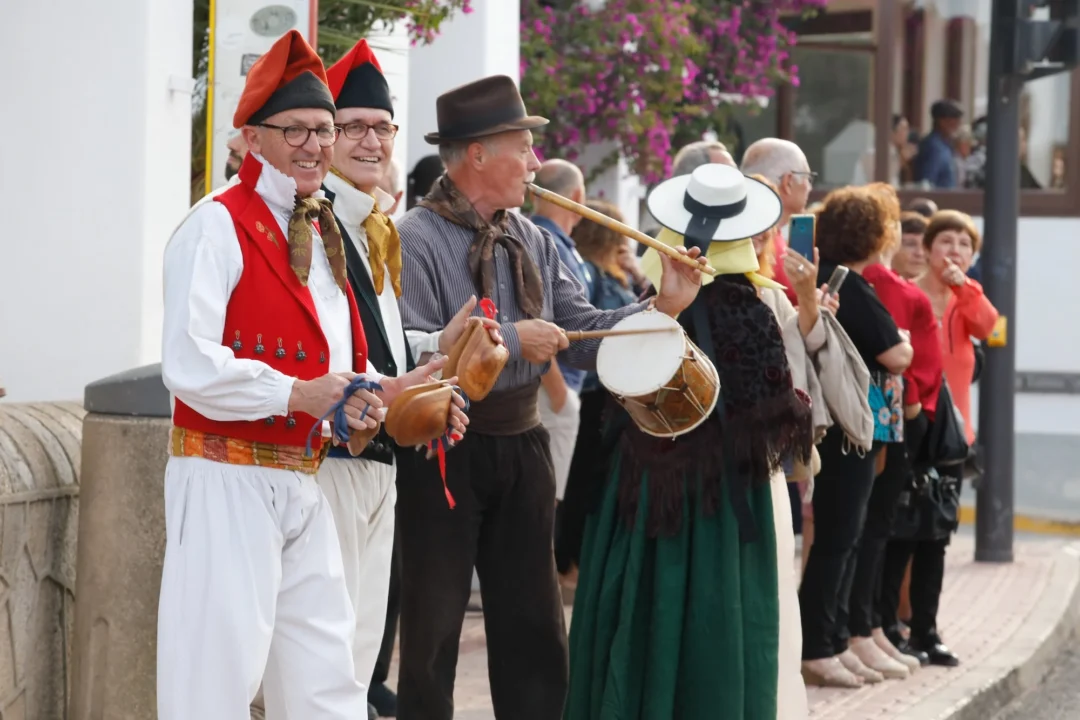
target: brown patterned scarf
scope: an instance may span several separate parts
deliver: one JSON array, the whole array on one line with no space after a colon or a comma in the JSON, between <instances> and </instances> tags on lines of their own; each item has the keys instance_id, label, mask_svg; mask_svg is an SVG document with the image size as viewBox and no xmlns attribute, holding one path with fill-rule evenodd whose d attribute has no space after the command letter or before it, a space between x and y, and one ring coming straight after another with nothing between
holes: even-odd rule
<instances>
[{"instance_id":1,"label":"brown patterned scarf","mask_svg":"<svg viewBox=\"0 0 1080 720\"><path fill-rule=\"evenodd\" d=\"M527 317L540 318L543 310L543 286L538 268L521 240L508 234L510 229L510 219L508 210L498 210L490 223L483 220L472 205L456 187L447 175L443 174L419 205L435 212L445 219L457 225L473 230L476 234L469 250L468 259L475 285L482 298L491 298L496 278L494 251L496 245L502 245L508 256L514 277L516 293L520 307Z\"/></svg>"},{"instance_id":2,"label":"brown patterned scarf","mask_svg":"<svg viewBox=\"0 0 1080 720\"><path fill-rule=\"evenodd\" d=\"M327 199L299 198L288 224L288 243L291 266L302 286L307 285L312 257L312 222L318 221L323 244L336 284L344 293L347 280L346 262L342 237L333 214L331 203Z\"/></svg>"}]
</instances>

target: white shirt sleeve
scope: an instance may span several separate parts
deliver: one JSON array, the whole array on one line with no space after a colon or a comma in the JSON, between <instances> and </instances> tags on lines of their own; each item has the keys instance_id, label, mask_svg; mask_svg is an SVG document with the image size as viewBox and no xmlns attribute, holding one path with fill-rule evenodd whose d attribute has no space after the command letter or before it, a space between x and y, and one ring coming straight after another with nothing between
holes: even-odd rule
<instances>
[{"instance_id":1,"label":"white shirt sleeve","mask_svg":"<svg viewBox=\"0 0 1080 720\"><path fill-rule=\"evenodd\" d=\"M236 358L231 347L222 344L227 305L243 271L243 259L232 219L225 207L218 202L209 202L195 210L177 230L166 247L164 258L164 310L162 364L163 382L173 395L199 413L214 421L255 421L271 416L286 415L294 379L258 360Z\"/></svg>"},{"instance_id":2,"label":"white shirt sleeve","mask_svg":"<svg viewBox=\"0 0 1080 720\"><path fill-rule=\"evenodd\" d=\"M422 356L426 353L434 354L439 352L439 344L442 332L441 330L434 332L426 332L415 330L406 330L405 334L414 358L418 364Z\"/></svg>"},{"instance_id":3,"label":"white shirt sleeve","mask_svg":"<svg viewBox=\"0 0 1080 720\"><path fill-rule=\"evenodd\" d=\"M366 369L364 375L368 377L369 381L381 384L383 380L387 377L377 371L369 357L366 361Z\"/></svg>"}]
</instances>

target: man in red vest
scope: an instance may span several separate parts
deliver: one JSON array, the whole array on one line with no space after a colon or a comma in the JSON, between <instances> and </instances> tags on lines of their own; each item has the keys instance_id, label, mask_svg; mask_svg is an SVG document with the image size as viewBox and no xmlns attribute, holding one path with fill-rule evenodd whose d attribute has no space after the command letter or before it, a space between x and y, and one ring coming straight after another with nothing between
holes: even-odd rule
<instances>
[{"instance_id":1,"label":"man in red vest","mask_svg":"<svg viewBox=\"0 0 1080 720\"><path fill-rule=\"evenodd\" d=\"M353 720L366 716L365 688L356 680L351 645L355 625L332 513L314 477L336 434L348 432L323 420L343 399L357 372L372 385L355 391L342 407L349 430L374 428L387 404L405 387L441 367L441 360L400 379L374 373L355 299L348 282L342 241L329 204L320 191L339 133L333 122L335 109L322 62L299 33L290 30L251 68L233 120L250 148L234 184L192 210L166 247L162 375L176 401L165 482L166 546L159 609L158 642L158 717L162 720L238 720L245 717L265 672L267 704L272 716L322 720Z\"/></svg>"}]
</instances>

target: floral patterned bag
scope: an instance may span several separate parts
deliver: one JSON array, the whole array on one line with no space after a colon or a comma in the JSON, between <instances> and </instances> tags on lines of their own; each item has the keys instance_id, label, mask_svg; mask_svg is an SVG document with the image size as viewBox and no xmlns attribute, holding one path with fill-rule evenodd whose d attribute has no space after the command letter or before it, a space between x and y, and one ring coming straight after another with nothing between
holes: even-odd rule
<instances>
[{"instance_id":1,"label":"floral patterned bag","mask_svg":"<svg viewBox=\"0 0 1080 720\"><path fill-rule=\"evenodd\" d=\"M868 394L868 400L874 420L874 438L875 442L894 443L903 442L903 388L901 376L879 371L872 371Z\"/></svg>"}]
</instances>

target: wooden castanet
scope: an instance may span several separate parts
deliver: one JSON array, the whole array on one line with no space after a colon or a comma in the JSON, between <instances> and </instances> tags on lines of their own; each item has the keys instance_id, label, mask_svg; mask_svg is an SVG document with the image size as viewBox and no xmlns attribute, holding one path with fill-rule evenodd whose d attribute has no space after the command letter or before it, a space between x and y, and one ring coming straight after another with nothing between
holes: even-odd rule
<instances>
[{"instance_id":1,"label":"wooden castanet","mask_svg":"<svg viewBox=\"0 0 1080 720\"><path fill-rule=\"evenodd\" d=\"M538 197L566 209L622 235L633 239L677 261L711 275L716 275L716 270L706 264L701 264L696 260L681 254L675 249L627 225L563 196L530 183L526 183L527 187Z\"/></svg>"}]
</instances>

